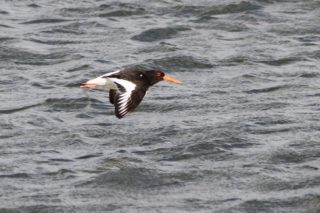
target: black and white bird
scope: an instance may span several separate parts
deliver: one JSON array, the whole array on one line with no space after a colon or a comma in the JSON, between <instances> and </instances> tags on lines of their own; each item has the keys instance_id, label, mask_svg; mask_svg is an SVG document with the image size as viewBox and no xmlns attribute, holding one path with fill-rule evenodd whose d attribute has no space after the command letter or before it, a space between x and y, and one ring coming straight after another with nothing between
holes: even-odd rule
<instances>
[{"instance_id":1,"label":"black and white bird","mask_svg":"<svg viewBox=\"0 0 320 213\"><path fill-rule=\"evenodd\" d=\"M119 119L125 116L129 112L133 111L139 104L142 100L146 93L149 87L163 80L175 83L180 84L181 82L167 75L163 72L159 70L153 70L142 67L130 67L124 69L113 72L107 73L103 75L88 81L80 86L82 88L105 88L109 89L109 99L110 103L114 104L115 108L115 114Z\"/></svg>"}]
</instances>

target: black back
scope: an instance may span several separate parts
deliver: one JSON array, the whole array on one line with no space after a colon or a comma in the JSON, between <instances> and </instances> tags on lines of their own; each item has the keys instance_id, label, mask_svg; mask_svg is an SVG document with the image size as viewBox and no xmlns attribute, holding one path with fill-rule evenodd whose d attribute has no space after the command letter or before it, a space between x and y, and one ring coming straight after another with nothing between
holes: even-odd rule
<instances>
[{"instance_id":1,"label":"black back","mask_svg":"<svg viewBox=\"0 0 320 213\"><path fill-rule=\"evenodd\" d=\"M105 77L110 78L116 78L129 81L135 84L136 86L132 92L124 110L120 110L121 108L121 95L126 92L125 88L121 84L116 83L118 90L109 90L109 102L115 105L115 113L118 118L122 118L124 116L129 112L134 110L140 103L145 95L149 87L153 85L162 80L164 73L160 71L152 70L141 67L129 67L131 68L126 68L119 72Z\"/></svg>"}]
</instances>

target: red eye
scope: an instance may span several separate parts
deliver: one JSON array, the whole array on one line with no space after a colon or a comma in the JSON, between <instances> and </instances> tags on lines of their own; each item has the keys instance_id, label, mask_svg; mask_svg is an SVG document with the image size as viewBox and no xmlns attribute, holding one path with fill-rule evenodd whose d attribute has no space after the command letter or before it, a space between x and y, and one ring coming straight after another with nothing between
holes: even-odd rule
<instances>
[{"instance_id":1,"label":"red eye","mask_svg":"<svg viewBox=\"0 0 320 213\"><path fill-rule=\"evenodd\" d=\"M161 71L157 71L156 74L156 76L161 77L163 76L163 73Z\"/></svg>"}]
</instances>

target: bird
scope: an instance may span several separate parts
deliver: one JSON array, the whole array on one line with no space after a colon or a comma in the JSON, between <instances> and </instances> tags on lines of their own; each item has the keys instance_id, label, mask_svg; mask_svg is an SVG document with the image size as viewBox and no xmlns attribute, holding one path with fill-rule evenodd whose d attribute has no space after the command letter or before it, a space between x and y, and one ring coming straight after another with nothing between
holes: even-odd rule
<instances>
[{"instance_id":1,"label":"bird","mask_svg":"<svg viewBox=\"0 0 320 213\"><path fill-rule=\"evenodd\" d=\"M117 118L121 119L130 112L132 112L140 103L144 97L146 93L149 88L162 80L178 84L182 82L166 74L159 69L153 69L140 66L136 66L134 67L128 67L112 72L110 72L90 80L80 85L80 88L99 89L109 89L109 99L110 103L114 105L115 109L115 114Z\"/></svg>"}]
</instances>

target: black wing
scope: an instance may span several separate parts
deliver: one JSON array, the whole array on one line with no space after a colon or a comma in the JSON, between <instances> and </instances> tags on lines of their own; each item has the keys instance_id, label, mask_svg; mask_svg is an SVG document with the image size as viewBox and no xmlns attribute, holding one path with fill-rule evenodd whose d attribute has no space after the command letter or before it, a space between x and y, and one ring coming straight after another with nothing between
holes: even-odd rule
<instances>
[{"instance_id":1,"label":"black wing","mask_svg":"<svg viewBox=\"0 0 320 213\"><path fill-rule=\"evenodd\" d=\"M114 97L113 102L114 100L115 109L115 113L116 115L119 119L123 117L129 112L133 111L140 103L145 95L147 90L147 88L136 88L136 89L130 92L130 94L127 93L129 92L122 93L118 91L116 91L115 95L112 97Z\"/></svg>"},{"instance_id":2,"label":"black wing","mask_svg":"<svg viewBox=\"0 0 320 213\"><path fill-rule=\"evenodd\" d=\"M114 101L116 93L117 93L116 90L110 89L109 92L109 100L111 104L114 104Z\"/></svg>"}]
</instances>

